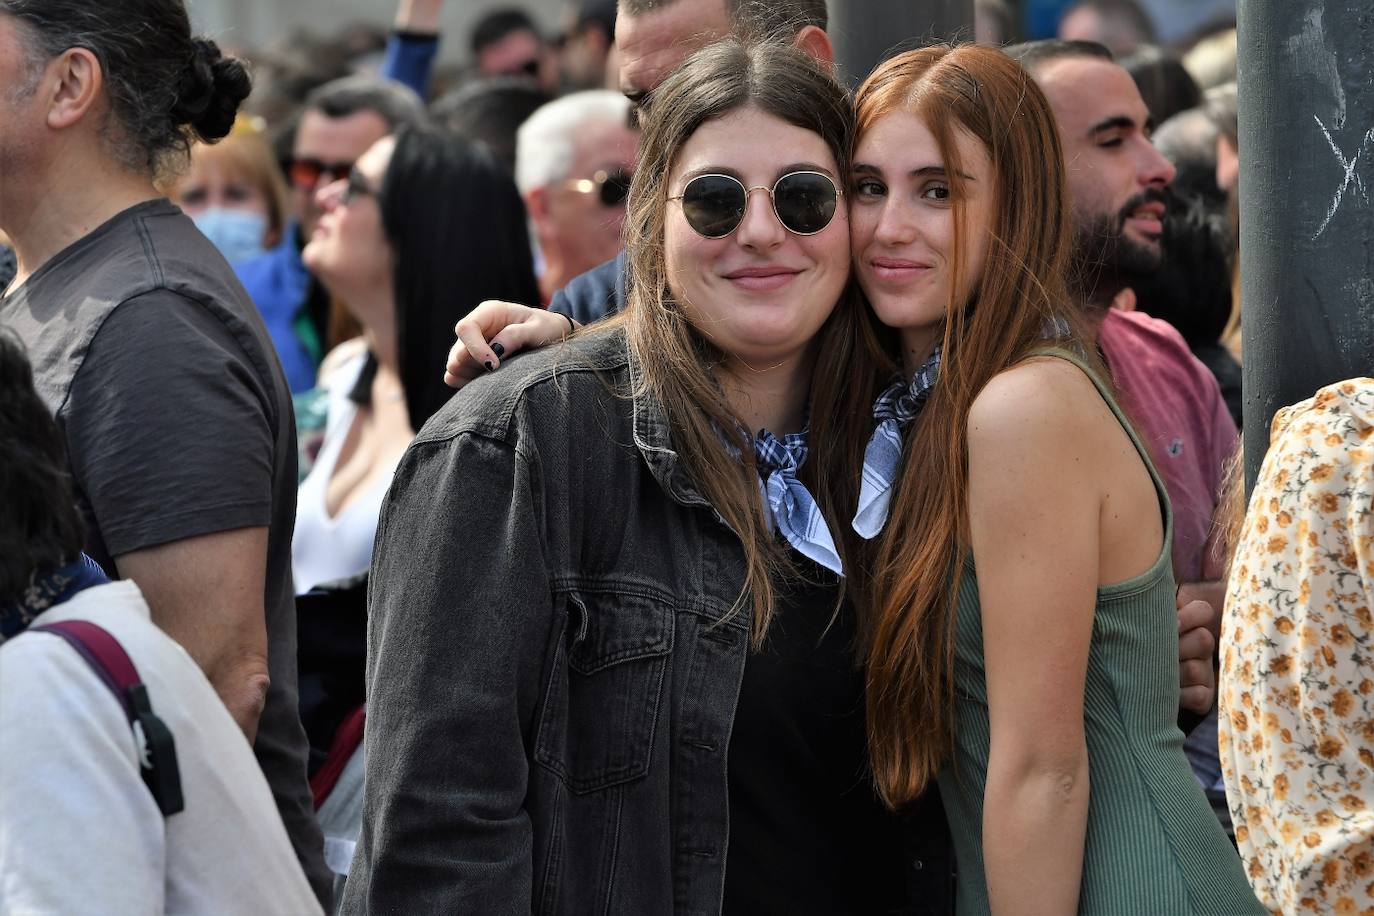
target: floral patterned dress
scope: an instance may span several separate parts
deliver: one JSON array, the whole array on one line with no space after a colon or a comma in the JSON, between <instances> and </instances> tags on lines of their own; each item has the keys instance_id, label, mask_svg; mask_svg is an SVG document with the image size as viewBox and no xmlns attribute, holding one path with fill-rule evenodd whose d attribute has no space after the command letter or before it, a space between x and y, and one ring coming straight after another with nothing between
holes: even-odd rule
<instances>
[{"instance_id":1,"label":"floral patterned dress","mask_svg":"<svg viewBox=\"0 0 1374 916\"><path fill-rule=\"evenodd\" d=\"M1361 378L1323 388L1313 398L1280 411L1273 422L1270 446L1252 496L1229 580L1223 625L1220 688L1220 750L1236 838L1257 897L1275 913L1374 914L1374 631L1374 379Z\"/></svg>"}]
</instances>

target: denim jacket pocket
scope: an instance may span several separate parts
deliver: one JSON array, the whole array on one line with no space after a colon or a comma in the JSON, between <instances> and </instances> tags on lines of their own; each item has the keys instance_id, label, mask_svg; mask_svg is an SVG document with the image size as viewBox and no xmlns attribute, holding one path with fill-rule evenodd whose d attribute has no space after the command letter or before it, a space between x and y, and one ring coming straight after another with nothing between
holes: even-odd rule
<instances>
[{"instance_id":1,"label":"denim jacket pocket","mask_svg":"<svg viewBox=\"0 0 1374 916\"><path fill-rule=\"evenodd\" d=\"M546 691L534 749L535 761L560 776L572 792L580 795L643 777L649 770L668 662L673 646L674 611L668 602L621 592L590 592L566 593L566 618Z\"/></svg>"}]
</instances>

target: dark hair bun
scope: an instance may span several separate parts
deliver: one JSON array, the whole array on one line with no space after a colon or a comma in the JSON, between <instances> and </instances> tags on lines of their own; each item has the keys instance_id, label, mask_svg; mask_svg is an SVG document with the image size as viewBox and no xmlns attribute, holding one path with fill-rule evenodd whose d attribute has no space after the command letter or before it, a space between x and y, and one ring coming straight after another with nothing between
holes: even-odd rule
<instances>
[{"instance_id":1,"label":"dark hair bun","mask_svg":"<svg viewBox=\"0 0 1374 916\"><path fill-rule=\"evenodd\" d=\"M240 105L252 90L251 79L243 63L236 59L224 57L216 43L206 39L197 39L193 42L195 50L182 79L172 117L177 125L189 125L200 139L213 143L228 134L233 125Z\"/></svg>"}]
</instances>

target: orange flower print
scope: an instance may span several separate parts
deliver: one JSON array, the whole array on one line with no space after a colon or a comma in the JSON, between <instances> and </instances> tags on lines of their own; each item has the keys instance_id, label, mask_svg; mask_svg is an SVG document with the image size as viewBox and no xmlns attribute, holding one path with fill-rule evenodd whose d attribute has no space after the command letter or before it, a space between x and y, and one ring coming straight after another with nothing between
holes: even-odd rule
<instances>
[{"instance_id":1,"label":"orange flower print","mask_svg":"<svg viewBox=\"0 0 1374 916\"><path fill-rule=\"evenodd\" d=\"M1374 634L1374 526L1368 511L1374 492L1374 379L1360 379L1323 389L1316 398L1279 411L1271 426L1273 439L1260 474L1228 580L1222 627L1222 684L1228 713L1219 724L1218 742L1241 855L1259 902L1273 914L1374 914L1374 800L1374 664L1366 660Z\"/></svg>"}]
</instances>

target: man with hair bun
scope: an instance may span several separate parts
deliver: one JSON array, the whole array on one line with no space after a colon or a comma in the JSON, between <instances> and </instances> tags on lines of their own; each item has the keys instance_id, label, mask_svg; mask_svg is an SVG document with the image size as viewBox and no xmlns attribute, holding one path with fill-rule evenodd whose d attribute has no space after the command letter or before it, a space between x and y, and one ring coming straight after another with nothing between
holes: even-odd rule
<instances>
[{"instance_id":1,"label":"man with hair bun","mask_svg":"<svg viewBox=\"0 0 1374 916\"><path fill-rule=\"evenodd\" d=\"M184 0L0 0L0 231L9 236L17 255L18 273L0 300L0 323L18 333L32 359L37 390L60 427L86 529L85 550L111 577L136 580L157 625L186 648L253 747L295 849L318 896L327 904L330 885L306 779L307 744L297 711L295 624L290 549L297 483L294 426L289 390L264 325L225 261L188 218L156 192L154 180L185 163L188 141L215 142L228 132L251 83L242 63L222 56L214 42L192 38Z\"/></svg>"}]
</instances>

